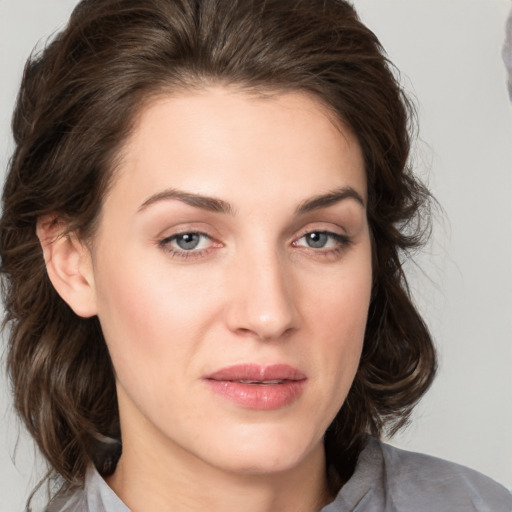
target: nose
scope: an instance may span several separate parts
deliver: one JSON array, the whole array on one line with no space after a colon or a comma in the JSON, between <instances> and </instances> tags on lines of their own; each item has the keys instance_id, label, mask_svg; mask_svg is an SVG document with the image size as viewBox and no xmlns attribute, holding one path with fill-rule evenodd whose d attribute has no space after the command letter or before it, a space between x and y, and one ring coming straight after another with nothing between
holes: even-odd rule
<instances>
[{"instance_id":1,"label":"nose","mask_svg":"<svg viewBox=\"0 0 512 512\"><path fill-rule=\"evenodd\" d=\"M238 334L268 341L281 339L299 326L299 316L293 276L286 264L275 250L268 250L264 257L260 252L258 257L246 258L239 258L232 268L232 278L230 282L233 292L227 311L227 323L230 330Z\"/></svg>"}]
</instances>

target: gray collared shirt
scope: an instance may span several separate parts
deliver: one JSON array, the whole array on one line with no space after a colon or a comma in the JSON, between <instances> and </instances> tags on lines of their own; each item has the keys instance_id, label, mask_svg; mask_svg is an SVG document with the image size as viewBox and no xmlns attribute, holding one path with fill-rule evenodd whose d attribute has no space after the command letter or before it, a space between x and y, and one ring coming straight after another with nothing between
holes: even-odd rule
<instances>
[{"instance_id":1,"label":"gray collared shirt","mask_svg":"<svg viewBox=\"0 0 512 512\"><path fill-rule=\"evenodd\" d=\"M482 474L462 466L429 456L401 450L380 442L372 438L360 455L354 474L341 490L333 502L322 508L320 512L512 512L512 495L508 490ZM128 508L106 483L94 468L90 468L87 474L85 488L59 500L48 507L47 512L131 512Z\"/></svg>"}]
</instances>

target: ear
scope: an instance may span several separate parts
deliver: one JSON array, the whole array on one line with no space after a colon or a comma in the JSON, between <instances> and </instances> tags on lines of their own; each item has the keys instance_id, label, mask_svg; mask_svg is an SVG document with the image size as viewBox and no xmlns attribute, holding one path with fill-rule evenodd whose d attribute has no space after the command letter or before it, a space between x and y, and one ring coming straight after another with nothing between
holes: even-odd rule
<instances>
[{"instance_id":1,"label":"ear","mask_svg":"<svg viewBox=\"0 0 512 512\"><path fill-rule=\"evenodd\" d=\"M92 260L90 252L84 243L77 237L76 233L65 233L65 223L55 215L48 215L39 218L36 227L36 232L42 248L46 267L49 278L57 292L79 317L91 317L97 313Z\"/></svg>"}]
</instances>

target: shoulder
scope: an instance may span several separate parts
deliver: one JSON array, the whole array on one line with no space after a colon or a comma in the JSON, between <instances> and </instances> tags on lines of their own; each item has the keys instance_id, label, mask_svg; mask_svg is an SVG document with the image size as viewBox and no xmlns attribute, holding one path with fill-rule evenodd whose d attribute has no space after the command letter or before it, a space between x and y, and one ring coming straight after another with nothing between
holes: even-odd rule
<instances>
[{"instance_id":1,"label":"shoulder","mask_svg":"<svg viewBox=\"0 0 512 512\"><path fill-rule=\"evenodd\" d=\"M45 512L131 512L128 508L114 492L96 470L92 464L87 470L84 487L83 489L71 489L65 492L60 492L50 503L45 510Z\"/></svg>"},{"instance_id":2,"label":"shoulder","mask_svg":"<svg viewBox=\"0 0 512 512\"><path fill-rule=\"evenodd\" d=\"M491 479L478 472L458 464L427 455L407 451L376 441L372 441L374 450L379 450L382 454L382 470L387 482L387 493L389 497L399 510L426 510L475 511L512 512L512 495L508 490Z\"/></svg>"},{"instance_id":3,"label":"shoulder","mask_svg":"<svg viewBox=\"0 0 512 512\"><path fill-rule=\"evenodd\" d=\"M83 490L78 489L64 494L60 494L50 501L50 502L45 509L44 512L88 512L87 503L85 493Z\"/></svg>"}]
</instances>

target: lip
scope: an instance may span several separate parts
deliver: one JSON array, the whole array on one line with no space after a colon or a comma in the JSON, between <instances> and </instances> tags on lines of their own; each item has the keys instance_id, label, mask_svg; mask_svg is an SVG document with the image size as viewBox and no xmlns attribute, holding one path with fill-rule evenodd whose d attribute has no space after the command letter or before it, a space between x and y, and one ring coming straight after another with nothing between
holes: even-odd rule
<instances>
[{"instance_id":1,"label":"lip","mask_svg":"<svg viewBox=\"0 0 512 512\"><path fill-rule=\"evenodd\" d=\"M214 393L243 408L259 410L274 410L290 405L300 397L304 389L307 378L305 374L299 370L286 364L277 364L264 366L256 364L240 364L221 369L204 376L203 380Z\"/></svg>"}]
</instances>

